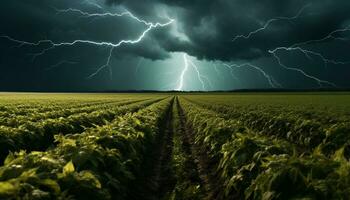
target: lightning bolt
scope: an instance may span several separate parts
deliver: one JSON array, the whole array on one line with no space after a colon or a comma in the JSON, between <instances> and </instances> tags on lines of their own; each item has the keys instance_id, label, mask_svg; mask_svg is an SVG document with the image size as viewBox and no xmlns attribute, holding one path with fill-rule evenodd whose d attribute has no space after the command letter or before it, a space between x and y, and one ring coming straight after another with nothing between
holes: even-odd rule
<instances>
[{"instance_id":1,"label":"lightning bolt","mask_svg":"<svg viewBox=\"0 0 350 200\"><path fill-rule=\"evenodd\" d=\"M275 88L282 87L282 85L275 80L271 75L267 74L264 70L257 66L250 63L244 63L239 65L237 64L228 64L224 63L223 65L232 70L234 68L236 68L249 67L254 69L261 73L266 79L271 87Z\"/></svg>"},{"instance_id":2,"label":"lightning bolt","mask_svg":"<svg viewBox=\"0 0 350 200\"><path fill-rule=\"evenodd\" d=\"M289 67L282 63L280 57L279 58L275 51L277 49L268 51L270 52L277 61L279 65L288 70L290 70L295 71L300 73L306 77L311 79L317 82L320 87L323 87L323 84L332 85L330 86L337 87L336 84L333 83L325 80L322 80L316 77L311 75L300 69L295 67Z\"/></svg>"},{"instance_id":3,"label":"lightning bolt","mask_svg":"<svg viewBox=\"0 0 350 200\"><path fill-rule=\"evenodd\" d=\"M349 61L339 61L332 59L330 59L318 52L309 50L301 47L308 45L318 43L325 42L332 39L335 40L339 40L344 41L348 39L336 36L338 34L345 32L350 31L350 26L344 28L338 29L331 32L323 38L314 40L309 40L304 42L296 43L292 45L285 47L278 47L274 49L268 51L273 57L277 62L279 66L287 70L297 72L305 77L313 80L317 83L319 87L323 87L325 85L336 87L336 84L326 80L323 80L306 72L298 67L289 67L281 62L281 58L278 56L277 51L285 51L289 52L293 51L297 51L301 52L304 56L310 60L313 60L313 57L319 57L324 64L324 67L327 68L328 64L341 65L349 64ZM268 28L273 22L282 21L291 21L300 18L305 9L311 6L311 3L301 8L298 13L294 16L290 17L279 17L268 20L264 25L264 26L251 32L246 35L239 35L234 37L233 41L240 39L249 39L260 32ZM269 81L271 86L274 85L280 85L274 80L272 76L270 76L265 73L264 75ZM262 72L264 71L260 68L255 65L256 69L261 69L258 71ZM248 66L254 66L249 64Z\"/></svg>"},{"instance_id":4,"label":"lightning bolt","mask_svg":"<svg viewBox=\"0 0 350 200\"><path fill-rule=\"evenodd\" d=\"M300 18L305 9L311 6L311 4L306 4L308 5L303 6L295 16L289 17L279 17L273 18L267 21L262 27L255 30L251 32L246 35L239 35L234 37L233 42L234 42L239 39L248 39L254 35L262 31L263 31L269 27L272 23L280 21L289 21L294 20Z\"/></svg>"},{"instance_id":5,"label":"lightning bolt","mask_svg":"<svg viewBox=\"0 0 350 200\"><path fill-rule=\"evenodd\" d=\"M214 88L213 85L212 81L206 76L201 75L201 77L205 80L206 80L207 83L212 90Z\"/></svg>"},{"instance_id":6,"label":"lightning bolt","mask_svg":"<svg viewBox=\"0 0 350 200\"><path fill-rule=\"evenodd\" d=\"M184 77L186 73L188 70L189 66L192 66L197 75L197 77L202 87L202 90L206 91L207 89L205 86L206 83L204 82L206 81L208 85L212 88L213 88L213 85L209 78L201 74L199 69L198 66L189 59L186 53L183 54L184 64L185 64L183 69L181 72L179 80L179 84L177 88L174 90L181 91L183 90L184 82Z\"/></svg>"},{"instance_id":7,"label":"lightning bolt","mask_svg":"<svg viewBox=\"0 0 350 200\"><path fill-rule=\"evenodd\" d=\"M275 56L273 57L276 57L276 51L282 50L287 51L299 51L305 55L309 60L313 60L312 57L312 56L316 56L320 58L324 64L324 66L326 69L329 63L336 65L344 65L350 63L350 62L346 61L338 61L326 58L325 56L320 53L301 48L302 47L278 47L272 50L267 51Z\"/></svg>"},{"instance_id":8,"label":"lightning bolt","mask_svg":"<svg viewBox=\"0 0 350 200\"><path fill-rule=\"evenodd\" d=\"M186 59L188 63L190 63L193 68L196 72L198 79L202 86L202 89L205 90L206 90L205 84L203 80L204 79L209 80L209 79L201 74L197 66L189 59L188 58L186 54L184 55L184 59Z\"/></svg>"},{"instance_id":9,"label":"lightning bolt","mask_svg":"<svg viewBox=\"0 0 350 200\"><path fill-rule=\"evenodd\" d=\"M189 66L186 54L184 52L183 56L184 62L184 68L181 72L180 76L179 85L175 90L180 91L184 90L183 89L184 83L184 77L186 73L188 70Z\"/></svg>"},{"instance_id":10,"label":"lightning bolt","mask_svg":"<svg viewBox=\"0 0 350 200\"><path fill-rule=\"evenodd\" d=\"M102 6L95 2L87 0L83 1L83 4L90 5L95 7L99 9L102 9Z\"/></svg>"},{"instance_id":11,"label":"lightning bolt","mask_svg":"<svg viewBox=\"0 0 350 200\"><path fill-rule=\"evenodd\" d=\"M347 40L347 39L340 37L334 36L335 34L339 34L345 32L350 31L350 27L349 26L344 28L335 30L331 32L323 38L314 40L309 40L305 42L302 42L294 44L289 47L279 47L273 50L268 51L276 56L275 52L279 50L292 51L299 51L305 55L308 59L312 60L312 56L315 56L320 58L324 64L325 68L327 68L328 64L341 65L345 65L350 63L349 61L339 61L327 58L323 55L320 53L302 48L302 46L304 46L312 44L325 42L328 40L339 40L343 41Z\"/></svg>"},{"instance_id":12,"label":"lightning bolt","mask_svg":"<svg viewBox=\"0 0 350 200\"><path fill-rule=\"evenodd\" d=\"M304 42L297 43L291 46L291 48L308 45L316 43L326 42L328 40L332 40L330 39L344 41L348 40L348 39L340 37L335 36L336 34L340 34L341 33L350 31L350 26L347 26L347 27L335 30L329 33L329 34L322 38L321 39L311 40Z\"/></svg>"},{"instance_id":13,"label":"lightning bolt","mask_svg":"<svg viewBox=\"0 0 350 200\"><path fill-rule=\"evenodd\" d=\"M64 61L61 61L45 69L47 71L51 70L65 64L74 65L79 63L74 61L62 60Z\"/></svg>"},{"instance_id":14,"label":"lightning bolt","mask_svg":"<svg viewBox=\"0 0 350 200\"><path fill-rule=\"evenodd\" d=\"M325 42L329 40L339 40L343 41L347 39L340 37L334 35L350 31L350 26L343 28L335 30L331 32L324 37L320 39L310 40L304 42L296 43L288 47L278 47L272 50L267 51L274 56L273 57L277 60L277 61L279 65L288 70L292 70L300 73L306 77L312 79L317 82L317 84L321 87L323 87L323 85L329 85L334 87L338 87L337 86L336 84L329 81L323 80L320 79L307 73L299 68L293 67L289 67L284 64L281 62L281 58L277 55L277 51L298 51L304 54L308 59L312 60L312 56L314 56L319 57L324 64L324 67L327 68L328 64L341 65L345 65L350 63L349 61L339 61L327 58L322 54L318 52L312 51L301 47L304 46L313 44Z\"/></svg>"},{"instance_id":15,"label":"lightning bolt","mask_svg":"<svg viewBox=\"0 0 350 200\"><path fill-rule=\"evenodd\" d=\"M324 37L320 39L310 40L304 42L296 43L288 47L278 47L272 50L267 51L276 59L276 60L279 65L285 69L294 71L298 72L304 76L313 80L320 86L318 87L322 87L325 85L336 87L338 86L334 83L326 80L323 80L307 73L299 68L295 67L289 67L282 63L281 58L278 56L277 51L298 51L304 54L304 56L310 60L312 60L313 55L314 56L319 57L324 64L324 67L327 68L328 64L341 65L345 65L350 63L349 61L339 61L327 58L322 54L318 52L312 51L301 47L304 46L317 43L325 42L329 40L339 40L343 41L346 39L339 37L333 35L345 32L350 31L350 27L346 27L344 28L338 29L331 32L327 35Z\"/></svg>"},{"instance_id":16,"label":"lightning bolt","mask_svg":"<svg viewBox=\"0 0 350 200\"><path fill-rule=\"evenodd\" d=\"M298 67L289 67L282 63L281 58L278 56L277 51L298 51L304 54L304 56L310 60L312 60L313 55L314 56L319 57L324 64L324 66L326 69L329 63L336 65L345 65L350 63L349 61L339 61L327 58L322 54L321 53L305 49L299 46L320 42L323 42L329 39L334 39L332 35L337 32L340 32L349 31L350 29L346 28L347 29L342 29L336 30L330 33L330 34L323 38L318 40L310 40L305 42L299 43L294 44L289 47L278 47L272 50L267 51L276 59L276 60L279 65L285 69L293 71L298 72L304 76L313 80L320 86L318 87L322 87L325 85L336 87L338 86L336 84L326 80L323 80L306 72Z\"/></svg>"},{"instance_id":17,"label":"lightning bolt","mask_svg":"<svg viewBox=\"0 0 350 200\"><path fill-rule=\"evenodd\" d=\"M95 46L100 47L108 47L108 55L105 63L101 66L93 73L88 76L87 79L91 79L104 69L108 68L110 76L112 78L112 70L110 65L113 53L115 49L125 44L133 45L138 43L142 41L146 37L147 33L154 29L168 26L176 20L169 18L166 23L156 23L148 22L144 20L137 17L130 12L126 11L122 13L112 13L108 12L102 13L91 13L85 12L81 10L72 8L61 10L56 9L58 14L67 13L76 13L83 17L91 18L96 17L120 17L127 16L145 25L146 28L136 39L122 40L116 43L103 41L102 42L90 40L85 40L79 39L69 42L63 42L57 43L51 40L40 40L36 42L31 42L19 40L6 35L0 36L0 37L5 38L15 43L20 44L16 47L28 46L32 46L41 47L41 45L48 45L48 48L43 48L40 52L32 54L34 60L43 55L49 51L60 47L67 46L74 46L78 44L82 44Z\"/></svg>"},{"instance_id":18,"label":"lightning bolt","mask_svg":"<svg viewBox=\"0 0 350 200\"><path fill-rule=\"evenodd\" d=\"M233 66L231 66L227 64L225 64L221 65L229 69L230 71L231 76L237 81L239 81L238 77L234 74L234 71Z\"/></svg>"},{"instance_id":19,"label":"lightning bolt","mask_svg":"<svg viewBox=\"0 0 350 200\"><path fill-rule=\"evenodd\" d=\"M216 72L217 76L221 77L221 74L216 64L213 64L215 72Z\"/></svg>"},{"instance_id":20,"label":"lightning bolt","mask_svg":"<svg viewBox=\"0 0 350 200\"><path fill-rule=\"evenodd\" d=\"M113 52L115 47L113 46L112 46L109 51L109 55L108 55L106 63L101 66L93 73L88 76L87 79L90 79L97 75L101 71L106 68L108 68L110 77L110 79L112 79L113 73L111 68L110 65L111 60Z\"/></svg>"},{"instance_id":21,"label":"lightning bolt","mask_svg":"<svg viewBox=\"0 0 350 200\"><path fill-rule=\"evenodd\" d=\"M135 16L135 15L128 11L125 11L121 13L113 13L109 12L99 13L93 13L85 12L79 9L71 8L67 8L69 9L55 9L57 13L58 14L71 13L75 13L81 16L82 17L90 18L99 17L120 17L127 16L135 20L140 23L142 23L147 26L155 26L155 24L151 22L148 22ZM175 20L169 19L169 21L173 21ZM155 23L158 24L160 23Z\"/></svg>"},{"instance_id":22,"label":"lightning bolt","mask_svg":"<svg viewBox=\"0 0 350 200\"><path fill-rule=\"evenodd\" d=\"M214 69L218 77L226 78L224 77L226 76L223 76L217 65L217 64L214 63L214 65L213 63ZM219 65L222 66L227 67L230 71L230 73L233 79L236 79L234 80L239 81L237 77L235 75L233 71L232 67L228 67L224 65Z\"/></svg>"},{"instance_id":23,"label":"lightning bolt","mask_svg":"<svg viewBox=\"0 0 350 200\"><path fill-rule=\"evenodd\" d=\"M138 73L139 69L140 68L142 63L143 63L144 59L142 58L140 58L138 64L136 65L135 74L136 75Z\"/></svg>"}]
</instances>

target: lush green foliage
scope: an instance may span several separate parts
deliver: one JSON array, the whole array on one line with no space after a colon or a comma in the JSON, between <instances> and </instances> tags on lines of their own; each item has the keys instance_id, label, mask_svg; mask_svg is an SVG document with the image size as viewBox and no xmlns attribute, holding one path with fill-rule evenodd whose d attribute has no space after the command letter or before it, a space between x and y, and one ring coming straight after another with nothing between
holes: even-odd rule
<instances>
[{"instance_id":1,"label":"lush green foliage","mask_svg":"<svg viewBox=\"0 0 350 200\"><path fill-rule=\"evenodd\" d=\"M53 199L139 199L145 195L145 199L159 198L176 200L213 199L255 199L259 200L296 199L350 199L350 95L341 93L331 95L319 93L305 95L293 94L199 95L166 95L142 94L138 95L122 94L117 95L111 94L4 94L0 95L0 161L4 163L0 168L0 199L10 200L19 199L38 200Z\"/></svg>"},{"instance_id":2,"label":"lush green foliage","mask_svg":"<svg viewBox=\"0 0 350 200\"><path fill-rule=\"evenodd\" d=\"M134 174L137 174L142 168L141 164L146 147L152 143L158 131L158 124L163 117L171 102L169 97L161 101L157 99L119 107L106 111L113 121L104 125L85 129L82 133L63 135L61 134L55 135L56 146L44 152L33 151L29 153L22 151L15 153L11 153L6 159L3 167L0 168L0 193L1 199L14 199L18 198L31 199L109 199L113 198L118 199L123 199L129 190L128 185L135 178ZM96 120L101 119L100 114L95 119ZM118 116L123 112L128 114Z\"/></svg>"},{"instance_id":3,"label":"lush green foliage","mask_svg":"<svg viewBox=\"0 0 350 200\"><path fill-rule=\"evenodd\" d=\"M20 125L16 127L0 126L0 159L3 159L7 155L9 151L28 150L43 150L48 147L48 145L52 144L55 134L60 134L79 133L85 130L86 128L107 123L119 115L139 109L159 100L157 99L151 99L153 100L141 101L127 101L127 102L95 106L90 112L84 112L73 114L68 116L63 114L59 117L50 119L44 118L38 121L32 121L28 120L24 117L20 123L18 119L14 120ZM56 112L56 110L49 113Z\"/></svg>"},{"instance_id":4,"label":"lush green foliage","mask_svg":"<svg viewBox=\"0 0 350 200\"><path fill-rule=\"evenodd\" d=\"M201 151L207 152L210 159L214 161L212 166L224 189L217 198L225 199L229 198L248 199L348 199L350 195L350 181L349 142L350 128L349 103L342 105L324 103L315 97L317 103L311 104L297 104L287 96L284 98L290 102L274 101L270 102L247 98L249 102L237 102L234 96L223 97L219 96L189 95L181 98L181 104L185 110L189 125L195 133L195 141L202 147ZM301 100L304 96L297 98L292 96L291 99L295 98Z\"/></svg>"}]
</instances>

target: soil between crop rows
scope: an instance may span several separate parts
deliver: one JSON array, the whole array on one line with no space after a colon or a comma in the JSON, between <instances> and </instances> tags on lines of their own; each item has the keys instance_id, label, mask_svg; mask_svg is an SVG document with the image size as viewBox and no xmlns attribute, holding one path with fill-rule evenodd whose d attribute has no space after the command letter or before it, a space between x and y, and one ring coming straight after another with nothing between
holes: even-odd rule
<instances>
[{"instance_id":1,"label":"soil between crop rows","mask_svg":"<svg viewBox=\"0 0 350 200\"><path fill-rule=\"evenodd\" d=\"M211 165L210 160L200 147L194 143L194 136L191 127L187 125L185 115L177 97L176 97L168 110L165 118L160 125L160 132L156 142L145 157L143 165L144 167L144 173L139 175L135 182L135 190L129 192L129 199L159 200L168 199L173 199L176 185L181 183L184 180L194 184L198 184L203 188L202 195L197 195L202 199L216 199L218 193L220 189L219 185L210 169ZM181 140L181 152L187 156L185 163L181 163L186 167L183 171L188 171L184 177L178 177L174 164L174 150L174 139ZM178 123L174 123L174 120L178 120Z\"/></svg>"}]
</instances>

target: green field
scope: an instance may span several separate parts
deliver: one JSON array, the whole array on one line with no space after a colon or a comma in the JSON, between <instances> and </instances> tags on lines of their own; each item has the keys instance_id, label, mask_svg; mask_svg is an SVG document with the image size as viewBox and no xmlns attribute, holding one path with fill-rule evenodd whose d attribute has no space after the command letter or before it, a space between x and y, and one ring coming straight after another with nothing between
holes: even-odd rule
<instances>
[{"instance_id":1,"label":"green field","mask_svg":"<svg viewBox=\"0 0 350 200\"><path fill-rule=\"evenodd\" d=\"M216 93L184 94L180 93L166 94L60 94L18 93L0 93L0 199L12 200L23 199L34 200L59 199L167 199L178 200L225 199L350 199L350 93Z\"/></svg>"}]
</instances>

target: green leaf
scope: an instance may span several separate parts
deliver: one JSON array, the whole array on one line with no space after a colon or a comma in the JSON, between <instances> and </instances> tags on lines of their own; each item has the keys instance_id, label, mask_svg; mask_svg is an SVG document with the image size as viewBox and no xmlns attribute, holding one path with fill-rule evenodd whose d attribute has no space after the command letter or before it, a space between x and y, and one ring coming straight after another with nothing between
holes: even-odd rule
<instances>
[{"instance_id":1,"label":"green leaf","mask_svg":"<svg viewBox=\"0 0 350 200\"><path fill-rule=\"evenodd\" d=\"M134 117L134 121L136 125L140 126L141 125L141 121L139 119L135 118Z\"/></svg>"},{"instance_id":2,"label":"green leaf","mask_svg":"<svg viewBox=\"0 0 350 200\"><path fill-rule=\"evenodd\" d=\"M60 188L59 184L55 181L51 179L45 179L40 181L41 184L46 186L52 189L56 194L60 193Z\"/></svg>"},{"instance_id":3,"label":"green leaf","mask_svg":"<svg viewBox=\"0 0 350 200\"><path fill-rule=\"evenodd\" d=\"M13 193L16 189L16 187L10 183L6 182L0 182L0 196L7 195L9 195Z\"/></svg>"},{"instance_id":4,"label":"green leaf","mask_svg":"<svg viewBox=\"0 0 350 200\"><path fill-rule=\"evenodd\" d=\"M75 169L74 165L72 161L68 162L63 168L63 174L66 175L71 173L75 171Z\"/></svg>"},{"instance_id":5,"label":"green leaf","mask_svg":"<svg viewBox=\"0 0 350 200\"><path fill-rule=\"evenodd\" d=\"M8 165L9 163L15 159L15 157L13 153L11 152L10 152L4 161L4 165Z\"/></svg>"},{"instance_id":6,"label":"green leaf","mask_svg":"<svg viewBox=\"0 0 350 200\"><path fill-rule=\"evenodd\" d=\"M100 182L95 176L95 175L88 171L83 171L79 174L81 174L83 179L91 181L96 188L101 189L102 187L101 183Z\"/></svg>"}]
</instances>

